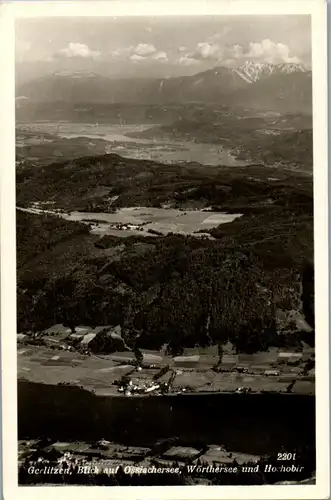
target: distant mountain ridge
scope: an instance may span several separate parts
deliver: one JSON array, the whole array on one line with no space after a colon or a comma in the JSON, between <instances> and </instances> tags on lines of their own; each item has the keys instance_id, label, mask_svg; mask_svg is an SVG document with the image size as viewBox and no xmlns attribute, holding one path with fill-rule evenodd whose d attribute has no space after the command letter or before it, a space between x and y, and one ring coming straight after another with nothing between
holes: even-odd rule
<instances>
[{"instance_id":1,"label":"distant mountain ridge","mask_svg":"<svg viewBox=\"0 0 331 500\"><path fill-rule=\"evenodd\" d=\"M289 63L272 64L268 63L261 63L253 61L246 61L244 64L233 70L235 72L245 80L249 83L253 83L263 78L267 78L273 75L280 74L303 73L308 72L308 69L303 64Z\"/></svg>"},{"instance_id":2,"label":"distant mountain ridge","mask_svg":"<svg viewBox=\"0 0 331 500\"><path fill-rule=\"evenodd\" d=\"M79 71L71 72L72 71L67 71L63 70L65 71L54 72L53 75L54 76L67 76L73 78L98 78L99 75L93 72L83 70Z\"/></svg>"},{"instance_id":3,"label":"distant mountain ridge","mask_svg":"<svg viewBox=\"0 0 331 500\"><path fill-rule=\"evenodd\" d=\"M20 86L17 90L17 97L24 96L31 102L106 103L179 104L196 102L207 103L213 103L277 111L303 112L311 112L312 92L312 72L300 64L265 64L248 61L238 68L219 67L190 76L156 79L114 79L88 72L60 72L41 78Z\"/></svg>"}]
</instances>

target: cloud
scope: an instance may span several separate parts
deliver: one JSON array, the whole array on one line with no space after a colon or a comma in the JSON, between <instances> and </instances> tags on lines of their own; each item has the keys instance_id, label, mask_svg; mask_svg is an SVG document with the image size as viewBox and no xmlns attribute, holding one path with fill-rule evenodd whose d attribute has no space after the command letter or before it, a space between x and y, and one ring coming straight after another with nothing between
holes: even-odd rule
<instances>
[{"instance_id":1,"label":"cloud","mask_svg":"<svg viewBox=\"0 0 331 500\"><path fill-rule=\"evenodd\" d=\"M224 47L219 45L220 44L205 42L198 42L194 50L183 55L177 60L177 64L188 66L201 63L203 61L215 62L220 62L224 55ZM181 53L185 52L182 49Z\"/></svg>"},{"instance_id":2,"label":"cloud","mask_svg":"<svg viewBox=\"0 0 331 500\"><path fill-rule=\"evenodd\" d=\"M250 42L245 48L241 45L237 44L231 46L221 43L221 41L213 41L210 39L218 40L215 34L207 41L197 43L195 49L180 57L177 61L178 64L191 65L195 63L208 62L215 64L221 64L227 66L237 66L248 60L273 64L284 63L301 63L300 59L296 56L291 56L289 47L282 43L273 41L269 39L264 39L258 42Z\"/></svg>"},{"instance_id":3,"label":"cloud","mask_svg":"<svg viewBox=\"0 0 331 500\"><path fill-rule=\"evenodd\" d=\"M142 61L146 58L138 54L133 53L135 54L130 55L129 58L131 61L136 62Z\"/></svg>"},{"instance_id":4,"label":"cloud","mask_svg":"<svg viewBox=\"0 0 331 500\"><path fill-rule=\"evenodd\" d=\"M191 56L192 57L199 60L221 60L224 54L224 47L218 44L214 43L203 42L197 44L195 50Z\"/></svg>"},{"instance_id":5,"label":"cloud","mask_svg":"<svg viewBox=\"0 0 331 500\"><path fill-rule=\"evenodd\" d=\"M139 43L138 45L120 49L116 50L111 53L111 57L114 58L124 60L128 60L136 63L149 61L166 62L168 61L168 57L166 52L157 50L157 48L152 44Z\"/></svg>"},{"instance_id":6,"label":"cloud","mask_svg":"<svg viewBox=\"0 0 331 500\"><path fill-rule=\"evenodd\" d=\"M166 62L168 61L168 57L166 53L167 52L161 51L156 53L155 53L152 58L160 62Z\"/></svg>"},{"instance_id":7,"label":"cloud","mask_svg":"<svg viewBox=\"0 0 331 500\"><path fill-rule=\"evenodd\" d=\"M138 55L143 57L147 57L156 52L156 49L154 45L152 44L147 44L139 43L134 49L134 53Z\"/></svg>"},{"instance_id":8,"label":"cloud","mask_svg":"<svg viewBox=\"0 0 331 500\"><path fill-rule=\"evenodd\" d=\"M200 60L199 62L198 60L188 56L187 54L186 56L180 57L177 62L180 65L186 66L190 66L199 64Z\"/></svg>"},{"instance_id":9,"label":"cloud","mask_svg":"<svg viewBox=\"0 0 331 500\"><path fill-rule=\"evenodd\" d=\"M244 49L242 45L237 44L233 46L229 52L230 52L229 56L235 59L239 59L245 57L244 53Z\"/></svg>"},{"instance_id":10,"label":"cloud","mask_svg":"<svg viewBox=\"0 0 331 500\"><path fill-rule=\"evenodd\" d=\"M124 48L115 50L110 52L110 54L109 54L111 58L124 58L129 57L131 53L132 47L127 47L129 48Z\"/></svg>"},{"instance_id":11,"label":"cloud","mask_svg":"<svg viewBox=\"0 0 331 500\"><path fill-rule=\"evenodd\" d=\"M70 58L76 57L85 58L89 58L94 59L100 56L101 55L100 51L91 49L85 44L80 43L70 42L67 47L64 48L58 51L57 55L60 56Z\"/></svg>"},{"instance_id":12,"label":"cloud","mask_svg":"<svg viewBox=\"0 0 331 500\"><path fill-rule=\"evenodd\" d=\"M266 62L275 64L280 63L300 63L300 59L295 56L290 57L290 50L288 46L284 44L279 42L275 42L269 39L265 39L260 42L250 42L248 50L246 56L249 59L257 60L261 62Z\"/></svg>"}]
</instances>

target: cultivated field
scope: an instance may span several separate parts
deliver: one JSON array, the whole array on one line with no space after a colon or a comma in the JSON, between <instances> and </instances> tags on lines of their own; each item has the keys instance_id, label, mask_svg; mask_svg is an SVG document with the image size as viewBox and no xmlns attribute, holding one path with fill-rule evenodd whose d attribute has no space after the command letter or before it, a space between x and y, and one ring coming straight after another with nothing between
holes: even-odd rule
<instances>
[{"instance_id":1,"label":"cultivated field","mask_svg":"<svg viewBox=\"0 0 331 500\"><path fill-rule=\"evenodd\" d=\"M147 235L151 235L150 231L154 231L163 235L170 233L176 233L190 235L204 234L203 231L207 231L222 224L231 222L236 218L241 216L241 214L229 214L221 212L215 212L211 213L205 210L190 210L184 211L176 209L145 207L128 207L119 209L115 213L81 212L75 211L68 213L58 213L58 215L70 221L89 222L92 224L91 232L99 234L113 234L117 236L129 236L134 234ZM32 213L53 213L52 211L44 210L37 208L23 210Z\"/></svg>"}]
</instances>

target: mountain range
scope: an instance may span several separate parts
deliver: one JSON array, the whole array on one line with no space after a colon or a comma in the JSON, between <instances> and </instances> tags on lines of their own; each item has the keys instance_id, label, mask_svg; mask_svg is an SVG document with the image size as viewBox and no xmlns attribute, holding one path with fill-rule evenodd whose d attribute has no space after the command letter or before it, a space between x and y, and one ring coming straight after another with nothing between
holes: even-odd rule
<instances>
[{"instance_id":1,"label":"mountain range","mask_svg":"<svg viewBox=\"0 0 331 500\"><path fill-rule=\"evenodd\" d=\"M272 75L281 75L295 73L304 73L308 71L302 64L290 63L272 64L266 63L262 63L250 61L246 61L245 63L238 68L233 70L235 72L250 84L264 78L268 78Z\"/></svg>"},{"instance_id":2,"label":"mountain range","mask_svg":"<svg viewBox=\"0 0 331 500\"><path fill-rule=\"evenodd\" d=\"M31 81L18 87L16 92L17 98L17 105L21 106L30 102L35 103L47 102L88 103L125 103L148 104L182 104L195 102L210 103L246 108L284 112L298 112L311 113L312 103L312 72L300 64L265 64L248 61L238 68L219 67L190 76L156 79L145 78L135 79L111 79L104 76L88 72L60 72Z\"/></svg>"}]
</instances>

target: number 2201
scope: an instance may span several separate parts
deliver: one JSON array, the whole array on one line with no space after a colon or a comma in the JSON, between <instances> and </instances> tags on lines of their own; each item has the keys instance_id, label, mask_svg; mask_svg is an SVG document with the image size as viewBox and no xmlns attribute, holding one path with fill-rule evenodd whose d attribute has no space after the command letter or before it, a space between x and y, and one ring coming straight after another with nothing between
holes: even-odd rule
<instances>
[{"instance_id":1,"label":"number 2201","mask_svg":"<svg viewBox=\"0 0 331 500\"><path fill-rule=\"evenodd\" d=\"M296 453L278 453L277 458L277 460L281 461L290 460L295 460L296 458Z\"/></svg>"}]
</instances>

